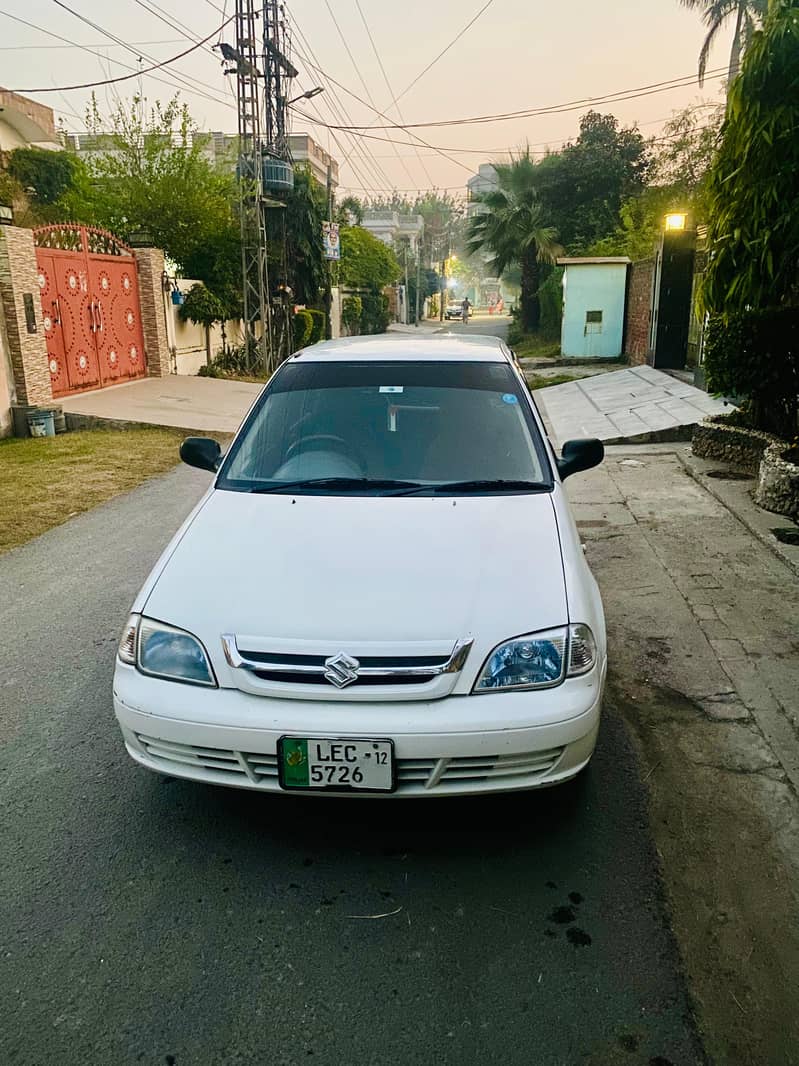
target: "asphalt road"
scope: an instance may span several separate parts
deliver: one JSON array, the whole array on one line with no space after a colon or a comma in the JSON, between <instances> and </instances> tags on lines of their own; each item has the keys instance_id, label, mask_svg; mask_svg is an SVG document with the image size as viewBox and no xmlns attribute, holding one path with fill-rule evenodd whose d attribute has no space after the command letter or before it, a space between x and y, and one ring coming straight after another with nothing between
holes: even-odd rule
<instances>
[{"instance_id":1,"label":"asphalt road","mask_svg":"<svg viewBox=\"0 0 799 1066\"><path fill-rule=\"evenodd\" d=\"M618 720L606 715L593 767L578 784L558 790L489 799L418 802L302 800L217 789L154 776L128 761L113 717L110 694L116 640L133 595L176 526L201 492L207 477L184 466L0 558L0 1063L30 1066L126 1066L131 1063L213 1066L236 1064L352 1066L501 1063L505 1066L686 1066L700 1061L663 902L634 755Z\"/></svg>"}]
</instances>

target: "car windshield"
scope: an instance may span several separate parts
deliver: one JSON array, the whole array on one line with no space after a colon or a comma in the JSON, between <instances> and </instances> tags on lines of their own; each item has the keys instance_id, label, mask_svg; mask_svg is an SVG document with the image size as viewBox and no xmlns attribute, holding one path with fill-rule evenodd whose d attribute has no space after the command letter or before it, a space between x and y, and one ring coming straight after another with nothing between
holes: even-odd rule
<instances>
[{"instance_id":1,"label":"car windshield","mask_svg":"<svg viewBox=\"0 0 799 1066\"><path fill-rule=\"evenodd\" d=\"M277 373L255 407L220 471L217 488L241 491L377 495L473 492L478 493L538 491L553 486L542 440L521 383L506 362L333 362L289 362Z\"/></svg>"}]
</instances>

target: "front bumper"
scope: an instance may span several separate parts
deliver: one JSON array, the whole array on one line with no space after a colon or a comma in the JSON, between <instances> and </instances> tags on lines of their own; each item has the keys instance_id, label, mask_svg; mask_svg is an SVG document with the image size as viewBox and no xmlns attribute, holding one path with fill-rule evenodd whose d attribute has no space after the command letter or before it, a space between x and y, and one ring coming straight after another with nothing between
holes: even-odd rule
<instances>
[{"instance_id":1,"label":"front bumper","mask_svg":"<svg viewBox=\"0 0 799 1066\"><path fill-rule=\"evenodd\" d=\"M154 679L118 663L114 683L114 707L129 755L142 765L157 772L204 782L281 793L277 773L277 741L282 735L391 739L394 743L397 772L397 791L386 795L403 798L499 792L550 786L571 779L587 765L596 744L605 674L604 667L552 689L529 692L452 696L432 702L362 703L349 704L285 700L251 695L234 688L208 689Z\"/></svg>"}]
</instances>

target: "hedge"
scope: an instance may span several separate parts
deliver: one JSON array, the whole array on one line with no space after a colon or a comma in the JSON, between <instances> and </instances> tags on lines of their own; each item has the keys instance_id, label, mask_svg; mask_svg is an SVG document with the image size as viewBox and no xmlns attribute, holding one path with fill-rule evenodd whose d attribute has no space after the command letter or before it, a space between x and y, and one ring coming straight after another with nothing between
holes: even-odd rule
<instances>
[{"instance_id":1,"label":"hedge","mask_svg":"<svg viewBox=\"0 0 799 1066\"><path fill-rule=\"evenodd\" d=\"M705 333L704 366L710 392L726 394L739 400L751 427L790 440L796 436L799 390L799 307L781 307L747 311L721 316L711 316Z\"/></svg>"},{"instance_id":2,"label":"hedge","mask_svg":"<svg viewBox=\"0 0 799 1066\"><path fill-rule=\"evenodd\" d=\"M313 344L325 339L326 325L326 316L324 312L310 308L307 313L312 317L313 326L308 343Z\"/></svg>"},{"instance_id":3,"label":"hedge","mask_svg":"<svg viewBox=\"0 0 799 1066\"><path fill-rule=\"evenodd\" d=\"M308 345L313 330L314 322L313 317L311 312L307 310L300 310L295 313L295 346L296 350L300 350Z\"/></svg>"}]
</instances>

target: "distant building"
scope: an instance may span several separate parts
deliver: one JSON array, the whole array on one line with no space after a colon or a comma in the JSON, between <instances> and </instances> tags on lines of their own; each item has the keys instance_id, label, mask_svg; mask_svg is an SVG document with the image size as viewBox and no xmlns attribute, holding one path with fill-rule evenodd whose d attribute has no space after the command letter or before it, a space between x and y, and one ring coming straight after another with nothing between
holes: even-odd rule
<instances>
[{"instance_id":1,"label":"distant building","mask_svg":"<svg viewBox=\"0 0 799 1066\"><path fill-rule=\"evenodd\" d=\"M466 183L467 191L467 217L472 217L482 211L483 207L475 199L483 194L495 190L498 186L498 177L495 167L489 163L484 163L479 165L477 173L468 179Z\"/></svg>"},{"instance_id":2,"label":"distant building","mask_svg":"<svg viewBox=\"0 0 799 1066\"><path fill-rule=\"evenodd\" d=\"M59 150L63 148L55 123L53 109L13 92L0 88L0 151L9 152L20 147L38 147L50 150Z\"/></svg>"},{"instance_id":3,"label":"distant building","mask_svg":"<svg viewBox=\"0 0 799 1066\"><path fill-rule=\"evenodd\" d=\"M306 164L315 178L321 185L326 186L329 165L331 172L331 183L334 190L339 186L339 165L337 160L329 154L307 133L298 133L289 135L289 148L294 164ZM235 164L238 137L214 130L208 136L207 153L217 162L228 158Z\"/></svg>"},{"instance_id":4,"label":"distant building","mask_svg":"<svg viewBox=\"0 0 799 1066\"><path fill-rule=\"evenodd\" d=\"M415 251L423 236L424 230L424 220L422 215L398 212L392 209L367 209L363 214L362 226L387 245L392 246L399 241L407 240L411 250Z\"/></svg>"},{"instance_id":5,"label":"distant building","mask_svg":"<svg viewBox=\"0 0 799 1066\"><path fill-rule=\"evenodd\" d=\"M290 134L289 147L294 164L306 164L318 182L324 186L327 182L327 172L330 165L332 188L336 189L339 184L339 165L337 160L331 156L306 133ZM196 134L203 144L202 152L208 159L221 165L227 163L235 168L238 142L238 136L217 131ZM67 143L79 153L89 155L103 152L111 154L117 151L108 135L68 134Z\"/></svg>"},{"instance_id":6,"label":"distant building","mask_svg":"<svg viewBox=\"0 0 799 1066\"><path fill-rule=\"evenodd\" d=\"M306 133L299 133L289 135L289 146L292 158L295 163L303 163L308 165L313 175L322 185L326 185L328 168L330 165L332 186L335 191L339 184L339 165L337 160L330 155Z\"/></svg>"}]
</instances>

